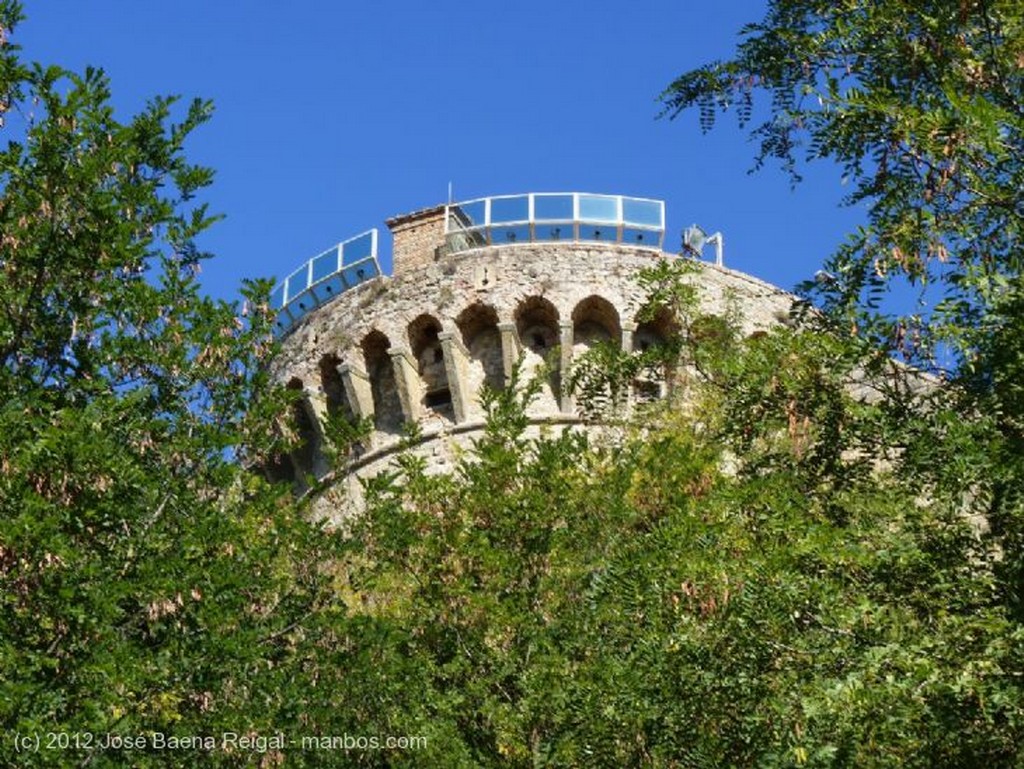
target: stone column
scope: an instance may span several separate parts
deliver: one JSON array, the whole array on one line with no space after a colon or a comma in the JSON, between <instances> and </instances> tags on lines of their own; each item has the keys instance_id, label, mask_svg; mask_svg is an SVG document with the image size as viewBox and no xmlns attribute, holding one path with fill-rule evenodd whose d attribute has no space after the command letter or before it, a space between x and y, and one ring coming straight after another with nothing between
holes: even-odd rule
<instances>
[{"instance_id":1,"label":"stone column","mask_svg":"<svg viewBox=\"0 0 1024 769\"><path fill-rule=\"evenodd\" d=\"M324 447L326 440L325 426L327 418L327 409L325 400L322 394L309 388L305 388L303 392L304 396L300 403L304 410L314 432L312 448L313 467L311 468L314 476L319 479L325 476L329 472L330 467L324 452Z\"/></svg>"},{"instance_id":2,"label":"stone column","mask_svg":"<svg viewBox=\"0 0 1024 769\"><path fill-rule=\"evenodd\" d=\"M400 349L388 349L393 366L397 390L403 413L406 422L417 422L422 414L422 408L423 390L416 363L409 351Z\"/></svg>"},{"instance_id":3,"label":"stone column","mask_svg":"<svg viewBox=\"0 0 1024 769\"><path fill-rule=\"evenodd\" d=\"M560 321L560 362L559 366L560 398L560 410L565 414L572 414L574 410L574 402L568 387L568 378L570 374L572 363L574 339L573 323L569 321Z\"/></svg>"},{"instance_id":4,"label":"stone column","mask_svg":"<svg viewBox=\"0 0 1024 769\"><path fill-rule=\"evenodd\" d=\"M445 331L438 334L438 338L441 344L443 355L447 382L452 401L453 412L456 423L461 423L467 421L470 410L473 394L470 390L466 375L468 352L456 333L449 331Z\"/></svg>"},{"instance_id":5,"label":"stone column","mask_svg":"<svg viewBox=\"0 0 1024 769\"><path fill-rule=\"evenodd\" d=\"M624 353L633 353L633 343L634 335L638 324L627 322L622 324L621 341L621 348Z\"/></svg>"},{"instance_id":6,"label":"stone column","mask_svg":"<svg viewBox=\"0 0 1024 769\"><path fill-rule=\"evenodd\" d=\"M511 384L512 372L522 352L522 346L518 334L516 324L512 322L502 322L497 324L501 340L503 368L506 388Z\"/></svg>"},{"instance_id":7,"label":"stone column","mask_svg":"<svg viewBox=\"0 0 1024 769\"><path fill-rule=\"evenodd\" d=\"M367 374L350 363L344 363L337 366L337 371L342 380L347 399L354 415L358 419L372 419L375 415L371 383Z\"/></svg>"},{"instance_id":8,"label":"stone column","mask_svg":"<svg viewBox=\"0 0 1024 769\"><path fill-rule=\"evenodd\" d=\"M633 323L623 323L621 334L621 348L624 354L632 354L633 350L633 342L637 324ZM623 390L621 394L624 400L620 405L627 416L632 413L634 402L634 383L631 381L624 384Z\"/></svg>"}]
</instances>

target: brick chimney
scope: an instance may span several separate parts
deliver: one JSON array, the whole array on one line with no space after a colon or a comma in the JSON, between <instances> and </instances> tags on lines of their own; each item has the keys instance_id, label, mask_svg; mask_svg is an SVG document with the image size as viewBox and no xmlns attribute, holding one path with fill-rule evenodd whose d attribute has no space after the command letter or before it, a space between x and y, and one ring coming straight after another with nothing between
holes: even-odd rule
<instances>
[{"instance_id":1,"label":"brick chimney","mask_svg":"<svg viewBox=\"0 0 1024 769\"><path fill-rule=\"evenodd\" d=\"M436 262L440 249L445 243L445 204L386 219L386 223L393 236L393 276L398 276Z\"/></svg>"}]
</instances>

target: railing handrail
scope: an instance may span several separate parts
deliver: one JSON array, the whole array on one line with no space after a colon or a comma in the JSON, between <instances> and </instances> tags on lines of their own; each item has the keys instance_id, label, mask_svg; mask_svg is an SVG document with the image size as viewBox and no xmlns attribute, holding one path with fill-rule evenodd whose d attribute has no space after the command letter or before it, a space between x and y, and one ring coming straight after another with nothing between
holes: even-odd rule
<instances>
[{"instance_id":1,"label":"railing handrail","mask_svg":"<svg viewBox=\"0 0 1024 769\"><path fill-rule=\"evenodd\" d=\"M498 195L448 203L445 208L445 233L450 249L455 252L486 245L502 245L500 236L504 235L505 243L562 241L562 228L550 225L571 225L571 236L563 240L584 241L612 241L642 247L660 249L665 231L665 201L651 198L583 192L541 192ZM495 204L503 201L517 201L510 208L512 212L495 215ZM538 211L538 201L556 200L562 205L555 205L546 211ZM608 237L608 227L614 228L613 237Z\"/></svg>"},{"instance_id":2,"label":"railing handrail","mask_svg":"<svg viewBox=\"0 0 1024 769\"><path fill-rule=\"evenodd\" d=\"M276 329L279 335L285 333L308 312L355 285L382 274L378 258L378 230L373 228L341 242L309 259L275 286L271 294L271 307L277 310ZM346 246L351 246L369 237L368 249L351 250L346 253ZM311 306L307 307L304 300L308 300Z\"/></svg>"},{"instance_id":3,"label":"railing handrail","mask_svg":"<svg viewBox=\"0 0 1024 769\"><path fill-rule=\"evenodd\" d=\"M665 202L659 199L585 192L533 192L487 196L459 202L449 202L445 207L445 237L450 253L479 247L524 242L610 242L648 249L661 249L665 231ZM352 287L383 274L378 258L378 230L373 228L341 242L309 259L276 286L271 295L272 308L277 311L276 332L283 336L307 313ZM517 217L494 217L494 203L509 200L523 201L511 207ZM466 211L474 206L482 207L480 221L474 220ZM547 200L559 201L543 211L538 211L537 202ZM356 249L346 248L367 239L367 244Z\"/></svg>"}]
</instances>

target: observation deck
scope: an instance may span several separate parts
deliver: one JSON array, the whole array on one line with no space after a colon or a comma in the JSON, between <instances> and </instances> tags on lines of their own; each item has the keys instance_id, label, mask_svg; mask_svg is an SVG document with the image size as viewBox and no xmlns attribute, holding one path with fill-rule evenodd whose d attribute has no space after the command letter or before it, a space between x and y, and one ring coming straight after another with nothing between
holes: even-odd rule
<instances>
[{"instance_id":1,"label":"observation deck","mask_svg":"<svg viewBox=\"0 0 1024 769\"><path fill-rule=\"evenodd\" d=\"M536 243L585 243L618 244L661 251L665 230L665 205L663 201L636 197L573 192L569 193L531 193L485 197L436 207L388 221L394 235L394 272L408 270L449 255L492 246L512 246ZM276 310L275 332L280 338L288 333L308 314L355 286L385 274L379 260L379 234L376 228L342 242L308 260L284 279L271 294L272 307Z\"/></svg>"},{"instance_id":2,"label":"observation deck","mask_svg":"<svg viewBox=\"0 0 1024 769\"><path fill-rule=\"evenodd\" d=\"M378 247L378 229L372 229L340 243L328 250L312 258L286 277L271 293L271 306L278 311L274 329L278 336L284 335L300 320L311 311L335 298L354 286L384 274L377 257Z\"/></svg>"},{"instance_id":3,"label":"observation deck","mask_svg":"<svg viewBox=\"0 0 1024 769\"><path fill-rule=\"evenodd\" d=\"M445 235L449 253L455 253L480 247L556 241L615 243L661 250L665 228L665 207L663 201L641 198L581 193L530 193L526 194L482 198L460 203L450 203L445 208Z\"/></svg>"}]
</instances>

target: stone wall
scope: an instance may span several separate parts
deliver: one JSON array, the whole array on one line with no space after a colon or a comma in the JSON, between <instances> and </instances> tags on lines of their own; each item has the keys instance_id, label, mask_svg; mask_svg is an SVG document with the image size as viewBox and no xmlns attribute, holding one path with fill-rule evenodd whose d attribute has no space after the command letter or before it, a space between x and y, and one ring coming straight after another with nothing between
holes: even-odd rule
<instances>
[{"instance_id":1,"label":"stone wall","mask_svg":"<svg viewBox=\"0 0 1024 769\"><path fill-rule=\"evenodd\" d=\"M546 243L489 247L433 259L419 266L398 262L414 250L395 254L396 276L382 277L356 287L305 317L285 338L273 375L305 393L299 428L308 432L306 443L293 459L297 490L304 490L301 474L323 477L330 471L321 456L325 438L319 422L332 413L373 420L374 433L351 453L348 465L318 504L325 514L349 508L359 495L358 478L379 473L393 458L406 422L417 422L424 439L419 448L435 471L448 470L456 452L482 428L481 391L485 383L498 389L506 384L516 361L522 359L527 377L543 364L551 367L540 394L528 411L536 428L581 423L580 414L562 386L562 377L577 356L599 339L613 339L625 349L641 349L672 332L670 317L638 323L637 316L647 297L636 279L641 268L676 256L620 245ZM737 313L745 333L766 329L788 316L794 296L750 276L701 262L689 279L697 284L705 314ZM627 397L636 403L664 396L665 382L639 380ZM413 238L420 246L438 234L429 212L415 220L428 229Z\"/></svg>"}]
</instances>

